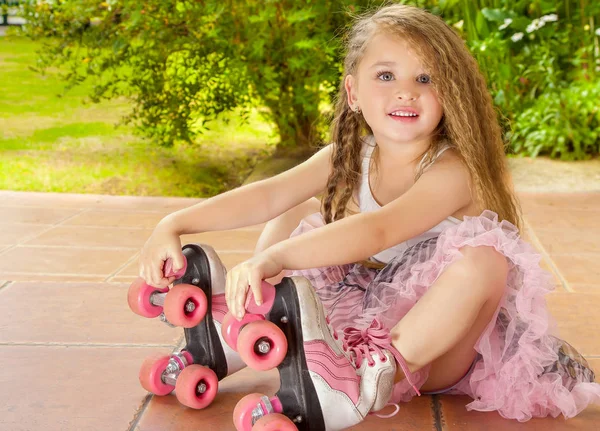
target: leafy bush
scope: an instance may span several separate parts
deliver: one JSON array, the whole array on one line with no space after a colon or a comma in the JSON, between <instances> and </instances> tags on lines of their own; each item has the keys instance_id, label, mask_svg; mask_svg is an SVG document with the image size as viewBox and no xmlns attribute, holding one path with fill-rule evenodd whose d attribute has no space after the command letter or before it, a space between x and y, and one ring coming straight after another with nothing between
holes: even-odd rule
<instances>
[{"instance_id":1,"label":"leafy bush","mask_svg":"<svg viewBox=\"0 0 600 431\"><path fill-rule=\"evenodd\" d=\"M169 145L175 140L192 141L195 135L221 112L256 104L266 107L265 114L276 127L282 146L309 146L320 139L319 128L326 120L319 110L319 102L330 97L339 80L339 43L333 34L349 19L344 9L352 2L345 0L319 0L306 3L292 0L266 1L259 0L237 1L149 0L144 2L80 0L71 2L31 3L25 8L28 36L43 39L44 47L40 54L42 69L55 65L69 68L65 77L71 86L91 77L95 78L94 100L124 95L133 98L135 108L127 120L138 120L144 132L164 144Z\"/></svg>"},{"instance_id":2,"label":"leafy bush","mask_svg":"<svg viewBox=\"0 0 600 431\"><path fill-rule=\"evenodd\" d=\"M28 3L25 8L28 35L44 40L45 48L41 51L40 70L55 65L69 68L65 78L72 86L92 76L96 83L93 100L126 95L134 101L134 108L127 120L137 121L144 133L168 146L175 140L192 141L220 112L257 105L264 107L264 112L278 133L281 147L301 146L307 149L324 137L329 113L322 106L330 106L341 77L339 33L349 22L349 11L357 13L376 5L368 0L258 0L236 1L150 0L141 3L122 0L79 0ZM462 35L486 77L512 151L529 155L548 154L554 157L578 159L598 153L597 123L593 121L565 120L565 112L558 123L545 120L563 103L571 109L577 107L568 97L583 97L581 109L593 102L600 70L600 2L593 0L400 0L400 3L416 5L441 16ZM543 135L554 144L542 144Z\"/></svg>"},{"instance_id":3,"label":"leafy bush","mask_svg":"<svg viewBox=\"0 0 600 431\"><path fill-rule=\"evenodd\" d=\"M600 82L590 83L582 82L563 89L557 89L545 92L535 101L534 105L518 115L514 123L512 141L516 152L536 156L541 153L565 160L573 160L589 158L591 154L600 154L600 110L597 102L600 98Z\"/></svg>"},{"instance_id":4,"label":"leafy bush","mask_svg":"<svg viewBox=\"0 0 600 431\"><path fill-rule=\"evenodd\" d=\"M488 86L497 107L511 151L525 155L535 156L544 154L565 159L581 159L599 153L598 122L583 120L593 114L586 107L597 103L594 83L600 78L600 2L589 0L481 0L474 1L456 0L403 0L402 3L424 7L441 16L462 35L488 81ZM560 103L564 104L566 109L583 109L579 117L574 113L556 113ZM569 97L578 97L577 102Z\"/></svg>"},{"instance_id":5,"label":"leafy bush","mask_svg":"<svg viewBox=\"0 0 600 431\"><path fill-rule=\"evenodd\" d=\"M595 116L590 107L596 103L597 86L593 85L598 79L600 72L600 53L593 48L598 45L598 31L594 27L594 22L598 23L600 16L600 2L561 0L515 1L506 0L502 1L480 1L481 9L476 11L476 2L468 2L470 11L463 14L468 25L463 26L467 42L487 77L490 90L501 113L506 136L514 152L535 157L540 153L564 159L583 159L599 152L598 122L590 119ZM515 132L511 133L511 125L515 126ZM578 115L576 109L582 109Z\"/></svg>"}]
</instances>

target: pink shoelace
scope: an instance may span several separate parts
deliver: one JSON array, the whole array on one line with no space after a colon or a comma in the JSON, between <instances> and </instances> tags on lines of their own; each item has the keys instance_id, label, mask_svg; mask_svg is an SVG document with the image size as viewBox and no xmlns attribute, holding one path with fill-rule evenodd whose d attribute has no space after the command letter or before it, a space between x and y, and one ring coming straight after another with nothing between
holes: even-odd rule
<instances>
[{"instance_id":1,"label":"pink shoelace","mask_svg":"<svg viewBox=\"0 0 600 431\"><path fill-rule=\"evenodd\" d=\"M378 353L380 361L386 361L387 359L382 350L388 350L394 357L401 368L407 380L419 396L421 395L414 382L413 376L408 367L407 363L395 347L392 346L390 333L378 319L374 319L369 327L361 330L353 327L346 327L343 331L343 349L350 352L356 367L359 368L365 358L371 367L375 365L371 352Z\"/></svg>"}]
</instances>

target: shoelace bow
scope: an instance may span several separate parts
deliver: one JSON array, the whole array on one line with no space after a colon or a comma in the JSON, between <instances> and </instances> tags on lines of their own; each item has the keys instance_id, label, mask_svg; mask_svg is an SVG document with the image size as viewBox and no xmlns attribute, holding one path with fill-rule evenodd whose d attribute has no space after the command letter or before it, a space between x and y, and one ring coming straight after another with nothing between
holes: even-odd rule
<instances>
[{"instance_id":1,"label":"shoelace bow","mask_svg":"<svg viewBox=\"0 0 600 431\"><path fill-rule=\"evenodd\" d=\"M391 345L391 337L389 332L378 319L374 319L369 327L361 330L353 327L346 327L343 331L343 337L342 346L345 351L349 351L355 365L359 369L364 359L368 361L368 366L374 366L375 363L370 352L374 352L379 355L379 359L384 362L387 358L382 350L388 350L394 357L401 368L407 380L419 396L421 395L413 380L413 376L409 369L407 364L396 348Z\"/></svg>"}]
</instances>

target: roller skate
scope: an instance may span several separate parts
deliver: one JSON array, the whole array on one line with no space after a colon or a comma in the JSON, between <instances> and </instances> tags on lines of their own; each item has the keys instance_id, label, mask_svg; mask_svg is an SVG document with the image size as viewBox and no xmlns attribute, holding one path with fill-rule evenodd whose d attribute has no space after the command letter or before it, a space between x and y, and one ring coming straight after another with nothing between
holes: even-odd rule
<instances>
[{"instance_id":1,"label":"roller skate","mask_svg":"<svg viewBox=\"0 0 600 431\"><path fill-rule=\"evenodd\" d=\"M397 360L413 388L421 395L412 382L412 376L402 356L391 344L389 332L376 320L365 331L348 327L339 334L330 328L321 303L309 282L303 277L283 278L276 290L274 297L264 298L264 307L269 307L268 320L275 324L287 338L287 353L277 367L280 375L280 389L275 396L270 397L260 394L250 394L240 400L234 410L234 423L238 431L265 430L308 430L312 431L341 430L360 423L369 413L384 409L392 395ZM261 343L269 344L271 335L257 333L252 337L238 339L238 347L242 347L259 362L263 351L269 351ZM253 340L254 344L246 346L239 346ZM251 360L247 365L255 367Z\"/></svg>"},{"instance_id":2,"label":"roller skate","mask_svg":"<svg viewBox=\"0 0 600 431\"><path fill-rule=\"evenodd\" d=\"M182 350L169 355L156 354L146 358L141 367L139 374L140 382L145 389L156 395L167 395L175 389L177 398L182 405L197 409L205 408L212 402L217 393L219 381L245 366L238 355L221 339L221 324L227 311L224 292L226 276L226 270L213 248L207 245L187 244L182 249L185 265L178 273L174 274L172 270L172 263L169 259L165 264L164 272L166 277L173 276L178 277L171 289L167 288L161 289L147 285L142 278L136 279L130 287L128 294L128 302L132 311L142 316L150 318L158 317L171 327L183 326L186 344Z\"/></svg>"},{"instance_id":3,"label":"roller skate","mask_svg":"<svg viewBox=\"0 0 600 431\"><path fill-rule=\"evenodd\" d=\"M271 322L269 314L274 304L277 288L263 280L261 287L263 298L263 304L259 306L255 303L253 293L249 292L245 306L246 312L241 321L228 312L224 317L222 327L222 338L232 350L238 352L242 361L247 365L256 370L263 371L275 368L282 362L287 353L288 343L285 333L278 324L285 324L285 316L280 322Z\"/></svg>"}]
</instances>

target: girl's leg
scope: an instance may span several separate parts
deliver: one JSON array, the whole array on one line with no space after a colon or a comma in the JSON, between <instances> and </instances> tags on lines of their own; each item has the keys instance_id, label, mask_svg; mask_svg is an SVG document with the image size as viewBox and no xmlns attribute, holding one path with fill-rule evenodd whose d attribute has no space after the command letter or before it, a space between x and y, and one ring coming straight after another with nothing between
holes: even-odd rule
<instances>
[{"instance_id":1,"label":"girl's leg","mask_svg":"<svg viewBox=\"0 0 600 431\"><path fill-rule=\"evenodd\" d=\"M449 266L416 304L392 330L392 343L405 359L410 371L413 372L431 363L429 378L422 387L425 392L442 389L455 383L463 377L471 365L476 355L474 345L491 320L499 304L504 292L508 271L506 258L491 247L480 247L463 247L461 251L464 257ZM396 381L405 377L399 366Z\"/></svg>"},{"instance_id":2,"label":"girl's leg","mask_svg":"<svg viewBox=\"0 0 600 431\"><path fill-rule=\"evenodd\" d=\"M321 202L317 198L313 197L268 222L262 232L256 244L254 254L258 254L274 244L282 241L288 239L293 231L299 224L301 220L309 215L320 211ZM272 284L278 284L284 276L283 272L267 281Z\"/></svg>"}]
</instances>

